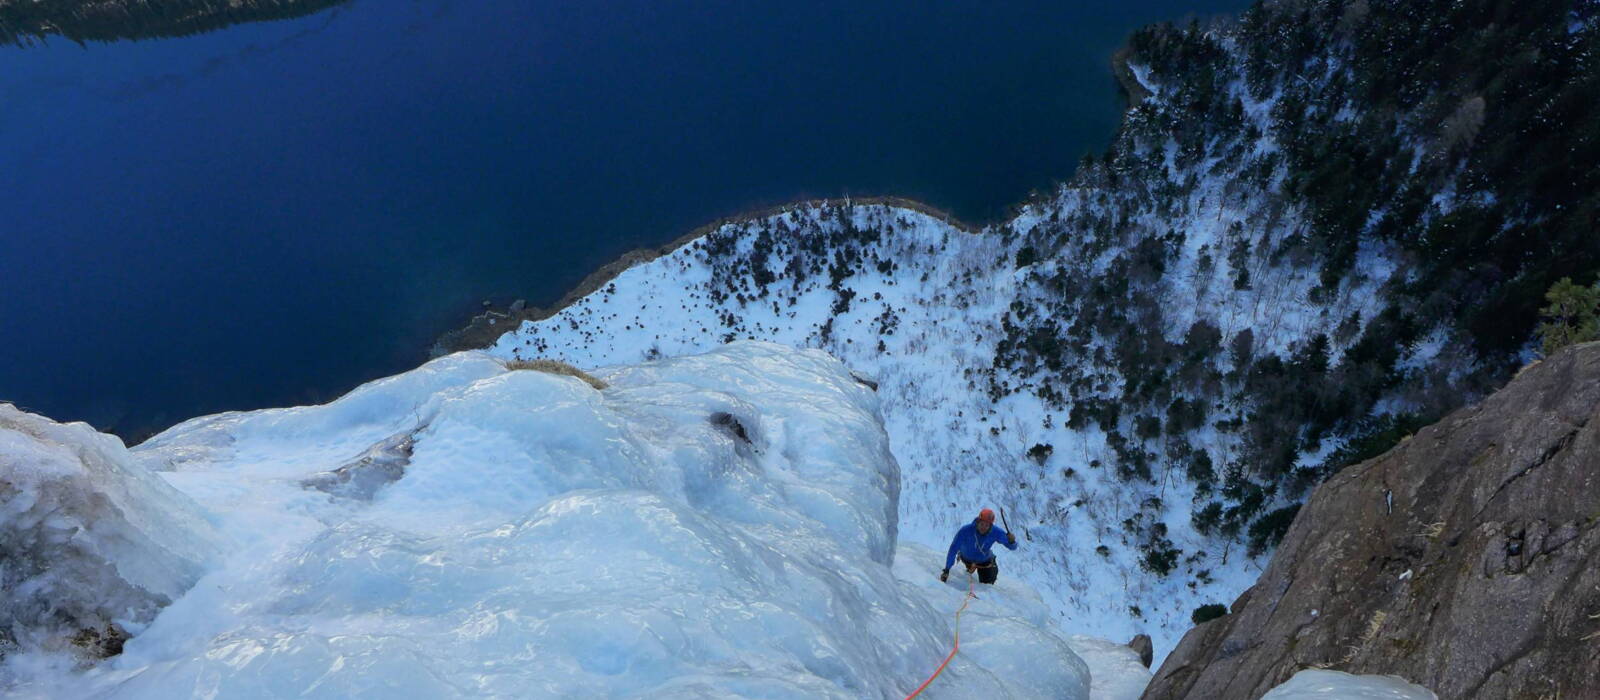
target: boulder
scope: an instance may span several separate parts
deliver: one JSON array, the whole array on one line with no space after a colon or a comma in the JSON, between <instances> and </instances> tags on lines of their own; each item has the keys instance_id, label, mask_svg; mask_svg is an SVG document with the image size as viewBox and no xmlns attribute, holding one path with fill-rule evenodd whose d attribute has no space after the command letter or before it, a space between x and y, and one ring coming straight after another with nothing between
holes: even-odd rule
<instances>
[{"instance_id":1,"label":"boulder","mask_svg":"<svg viewBox=\"0 0 1600 700\"><path fill-rule=\"evenodd\" d=\"M1151 637L1146 634L1138 634L1126 645L1137 653L1142 664L1147 668L1151 666L1153 659L1153 645Z\"/></svg>"}]
</instances>

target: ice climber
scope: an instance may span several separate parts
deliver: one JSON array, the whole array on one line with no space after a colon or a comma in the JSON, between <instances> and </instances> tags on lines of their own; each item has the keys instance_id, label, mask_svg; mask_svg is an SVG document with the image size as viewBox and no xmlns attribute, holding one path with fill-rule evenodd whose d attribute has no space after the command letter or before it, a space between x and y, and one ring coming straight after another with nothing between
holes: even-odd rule
<instances>
[{"instance_id":1,"label":"ice climber","mask_svg":"<svg viewBox=\"0 0 1600 700\"><path fill-rule=\"evenodd\" d=\"M982 584L994 584L998 575L997 557L989 551L995 543L1000 542L1013 551L1017 549L1015 536L994 525L995 514L993 510L984 508L973 522L961 527L950 544L945 565L940 575L941 582L948 581L950 568L959 556L969 573L976 571Z\"/></svg>"}]
</instances>

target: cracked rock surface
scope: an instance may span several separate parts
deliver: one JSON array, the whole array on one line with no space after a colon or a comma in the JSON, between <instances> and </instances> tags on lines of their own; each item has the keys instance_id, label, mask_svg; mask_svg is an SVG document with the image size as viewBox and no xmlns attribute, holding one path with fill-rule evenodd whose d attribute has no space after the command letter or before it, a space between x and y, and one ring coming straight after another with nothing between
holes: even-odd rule
<instances>
[{"instance_id":1,"label":"cracked rock surface","mask_svg":"<svg viewBox=\"0 0 1600 700\"><path fill-rule=\"evenodd\" d=\"M1600 342L1570 347L1525 369L1501 391L1424 429L1384 455L1346 469L1318 487L1299 514L1259 581L1233 604L1230 614L1191 629L1158 671L1143 698L1256 698L1304 668L1326 668L1358 674L1393 674L1430 688L1441 698L1600 698L1600 419Z\"/></svg>"}]
</instances>

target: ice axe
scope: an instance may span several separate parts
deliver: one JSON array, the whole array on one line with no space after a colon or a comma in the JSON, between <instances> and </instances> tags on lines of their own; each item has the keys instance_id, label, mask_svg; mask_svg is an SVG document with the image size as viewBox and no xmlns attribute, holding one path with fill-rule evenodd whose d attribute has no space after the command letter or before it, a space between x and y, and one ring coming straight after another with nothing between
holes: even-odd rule
<instances>
[{"instance_id":1,"label":"ice axe","mask_svg":"<svg viewBox=\"0 0 1600 700\"><path fill-rule=\"evenodd\" d=\"M1014 534L1006 520L1005 512L1003 507L1000 507L999 510L1002 520L1003 525L1005 532L1009 534L1014 536Z\"/></svg>"}]
</instances>

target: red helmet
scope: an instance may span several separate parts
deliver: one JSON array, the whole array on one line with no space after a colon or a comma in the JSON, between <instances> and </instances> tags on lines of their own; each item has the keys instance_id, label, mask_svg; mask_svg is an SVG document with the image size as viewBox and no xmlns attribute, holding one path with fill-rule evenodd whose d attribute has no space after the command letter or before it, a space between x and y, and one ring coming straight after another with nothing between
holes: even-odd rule
<instances>
[{"instance_id":1,"label":"red helmet","mask_svg":"<svg viewBox=\"0 0 1600 700\"><path fill-rule=\"evenodd\" d=\"M980 511L977 519L978 521L985 522L992 524L995 519L995 514L993 510L985 508Z\"/></svg>"}]
</instances>

